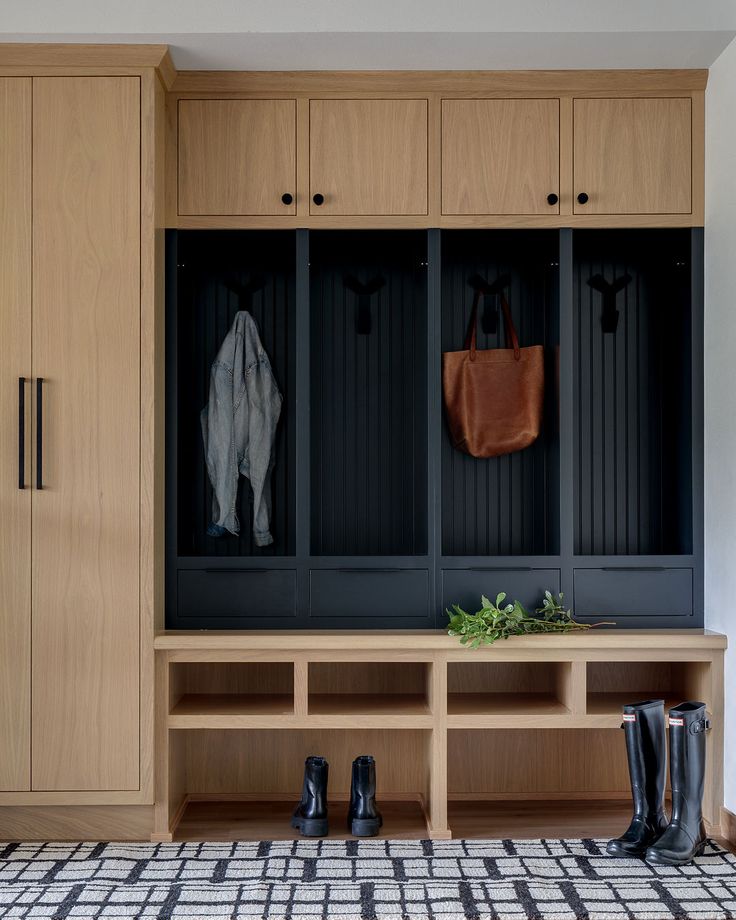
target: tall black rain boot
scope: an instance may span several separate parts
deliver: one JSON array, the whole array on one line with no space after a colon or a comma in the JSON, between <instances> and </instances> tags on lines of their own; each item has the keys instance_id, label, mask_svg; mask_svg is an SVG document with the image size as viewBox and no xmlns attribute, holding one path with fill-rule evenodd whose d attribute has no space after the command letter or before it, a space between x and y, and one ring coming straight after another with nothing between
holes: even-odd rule
<instances>
[{"instance_id":1,"label":"tall black rain boot","mask_svg":"<svg viewBox=\"0 0 736 920\"><path fill-rule=\"evenodd\" d=\"M607 851L610 855L622 857L641 857L666 829L667 821L664 810L664 799L666 772L666 739L663 700L649 700L624 706L622 727L625 732L626 745L634 812L630 825L623 835L608 842Z\"/></svg>"},{"instance_id":2,"label":"tall black rain boot","mask_svg":"<svg viewBox=\"0 0 736 920\"><path fill-rule=\"evenodd\" d=\"M328 835L327 788L329 767L328 763L323 757L311 756L306 759L302 795L300 802L293 814L291 821L291 826L299 830L305 837L322 837Z\"/></svg>"},{"instance_id":3,"label":"tall black rain boot","mask_svg":"<svg viewBox=\"0 0 736 920\"><path fill-rule=\"evenodd\" d=\"M669 711L670 773L672 797L672 815L669 825L663 834L646 852L646 862L651 865L678 866L687 864L703 853L706 842L706 834L702 816L702 800L704 788L706 745L705 733L710 726L706 713L706 706L702 702L688 701Z\"/></svg>"},{"instance_id":4,"label":"tall black rain boot","mask_svg":"<svg viewBox=\"0 0 736 920\"><path fill-rule=\"evenodd\" d=\"M376 771L374 758L368 755L364 755L356 758L353 762L350 801L348 816L348 828L353 835L359 837L371 837L377 835L382 824L382 817L376 806L375 796L376 792Z\"/></svg>"}]
</instances>

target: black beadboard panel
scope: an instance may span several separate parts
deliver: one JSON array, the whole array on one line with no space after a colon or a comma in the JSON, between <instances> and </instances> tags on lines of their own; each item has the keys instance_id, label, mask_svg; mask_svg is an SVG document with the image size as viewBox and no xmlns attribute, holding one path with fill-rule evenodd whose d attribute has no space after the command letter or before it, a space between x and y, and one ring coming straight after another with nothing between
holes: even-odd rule
<instances>
[{"instance_id":1,"label":"black beadboard panel","mask_svg":"<svg viewBox=\"0 0 736 920\"><path fill-rule=\"evenodd\" d=\"M313 555L413 555L427 552L426 371L427 331L426 234L421 232L323 231L310 234L311 400L311 550ZM359 299L343 282L350 274L364 284L380 274L387 284L370 298L372 329L368 335L356 333L355 320Z\"/></svg>"},{"instance_id":2,"label":"black beadboard panel","mask_svg":"<svg viewBox=\"0 0 736 920\"><path fill-rule=\"evenodd\" d=\"M179 236L178 305L178 554L184 556L216 557L290 555L295 552L295 430L294 403L295 381L295 238L293 232L211 231L180 231ZM249 311L256 321L278 385L284 398L275 447L276 461L272 477L272 532L275 544L262 548L255 547L252 537L252 492L248 480L241 476L238 500L241 535L212 538L205 533L211 517L211 488L206 469L199 416L208 399L210 367L236 315L240 309ZM249 298L241 298L228 287L227 280L244 286L257 276L262 276L263 287Z\"/></svg>"},{"instance_id":3,"label":"black beadboard panel","mask_svg":"<svg viewBox=\"0 0 736 920\"><path fill-rule=\"evenodd\" d=\"M558 343L558 237L556 232L445 231L442 240L442 351L462 350L471 313L473 292L467 278L477 273L492 283L500 274L509 273L512 280L506 294L521 345L546 345L546 408L544 428L537 441L526 450L496 458L476 459L453 448L447 426L443 425L442 452L442 551L444 555L529 555L555 553L559 547L557 460L558 456L556 347ZM506 347L500 310L497 335L483 334L480 318L478 324L478 349ZM483 302L478 317L484 315Z\"/></svg>"},{"instance_id":4,"label":"black beadboard panel","mask_svg":"<svg viewBox=\"0 0 736 920\"><path fill-rule=\"evenodd\" d=\"M574 548L577 555L674 554L692 552L690 299L689 232L685 230L576 231L574 237L575 520ZM609 282L627 273L633 278L615 302L620 315L616 332L604 334L601 326L602 296L587 284L589 278L600 273Z\"/></svg>"}]
</instances>

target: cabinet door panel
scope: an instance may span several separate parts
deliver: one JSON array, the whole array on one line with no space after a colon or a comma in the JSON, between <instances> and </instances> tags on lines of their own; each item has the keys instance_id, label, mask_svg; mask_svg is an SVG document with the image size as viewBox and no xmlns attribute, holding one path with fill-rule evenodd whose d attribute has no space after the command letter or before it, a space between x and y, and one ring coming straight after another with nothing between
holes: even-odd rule
<instances>
[{"instance_id":1,"label":"cabinet door panel","mask_svg":"<svg viewBox=\"0 0 736 920\"><path fill-rule=\"evenodd\" d=\"M691 180L692 173L691 152L691 98L630 98L626 99L574 99L574 213L579 214L686 214L692 211ZM581 193L588 194L588 201L582 205L576 198Z\"/></svg>"},{"instance_id":2,"label":"cabinet door panel","mask_svg":"<svg viewBox=\"0 0 736 920\"><path fill-rule=\"evenodd\" d=\"M31 78L0 78L0 340L3 352L0 364L0 505L2 517L0 532L0 740L0 791L28 790L30 786L30 748L31 500L29 463L24 464L26 489L20 490L19 419L19 378L30 376L31 367ZM30 456L30 431L26 424L26 459ZM30 386L28 382L23 390L30 408Z\"/></svg>"},{"instance_id":3,"label":"cabinet door panel","mask_svg":"<svg viewBox=\"0 0 736 920\"><path fill-rule=\"evenodd\" d=\"M139 541L140 387L140 80L135 77L54 77L34 79L33 110L33 375L43 378L43 490L34 492L32 522L33 561L32 770L34 790L133 790L139 787Z\"/></svg>"},{"instance_id":4,"label":"cabinet door panel","mask_svg":"<svg viewBox=\"0 0 736 920\"><path fill-rule=\"evenodd\" d=\"M179 105L178 146L179 168L178 180L179 214L186 215L295 215L296 208L296 100L180 100ZM292 204L284 204L282 197L285 193L292 196Z\"/></svg>"},{"instance_id":5,"label":"cabinet door panel","mask_svg":"<svg viewBox=\"0 0 736 920\"><path fill-rule=\"evenodd\" d=\"M454 99L442 101L442 214L472 215L491 214L559 214L559 202L549 205L547 195L559 195L559 99Z\"/></svg>"},{"instance_id":6,"label":"cabinet door panel","mask_svg":"<svg viewBox=\"0 0 736 920\"><path fill-rule=\"evenodd\" d=\"M310 214L315 215L421 215L427 213L427 178L428 120L426 100L310 100L310 195L322 194L325 202L320 206L310 200Z\"/></svg>"}]
</instances>

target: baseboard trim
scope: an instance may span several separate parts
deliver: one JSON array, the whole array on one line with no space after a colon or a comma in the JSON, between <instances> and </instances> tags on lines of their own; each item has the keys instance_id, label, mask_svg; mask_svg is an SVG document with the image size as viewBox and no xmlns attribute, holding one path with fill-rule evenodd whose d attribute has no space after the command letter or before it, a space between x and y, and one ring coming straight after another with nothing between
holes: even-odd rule
<instances>
[{"instance_id":1,"label":"baseboard trim","mask_svg":"<svg viewBox=\"0 0 736 920\"><path fill-rule=\"evenodd\" d=\"M721 806L721 835L732 844L736 846L736 815L724 806Z\"/></svg>"},{"instance_id":2,"label":"baseboard trim","mask_svg":"<svg viewBox=\"0 0 736 920\"><path fill-rule=\"evenodd\" d=\"M69 806L5 806L0 808L0 841L145 841L150 840L153 823L153 805L94 806L90 805L73 805Z\"/></svg>"}]
</instances>

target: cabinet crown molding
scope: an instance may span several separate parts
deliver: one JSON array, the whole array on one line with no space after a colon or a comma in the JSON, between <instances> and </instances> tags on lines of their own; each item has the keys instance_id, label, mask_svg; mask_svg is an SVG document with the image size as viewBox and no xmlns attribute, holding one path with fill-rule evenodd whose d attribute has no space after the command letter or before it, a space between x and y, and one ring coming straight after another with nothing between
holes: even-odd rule
<instances>
[{"instance_id":1,"label":"cabinet crown molding","mask_svg":"<svg viewBox=\"0 0 736 920\"><path fill-rule=\"evenodd\" d=\"M91 67L108 69L131 68L156 68L166 89L172 88L177 73L170 56L168 46L164 44L132 44L30 43L0 42L0 69L11 68L23 68L25 73L30 68L58 68L66 70Z\"/></svg>"},{"instance_id":2,"label":"cabinet crown molding","mask_svg":"<svg viewBox=\"0 0 736 920\"><path fill-rule=\"evenodd\" d=\"M648 70L552 70L514 71L179 71L170 89L177 94L203 93L286 94L292 96L327 95L397 93L423 96L436 93L458 96L523 96L530 93L546 96L573 95L660 95L703 91L707 85L708 69L689 69L679 70L652 69Z\"/></svg>"}]
</instances>

